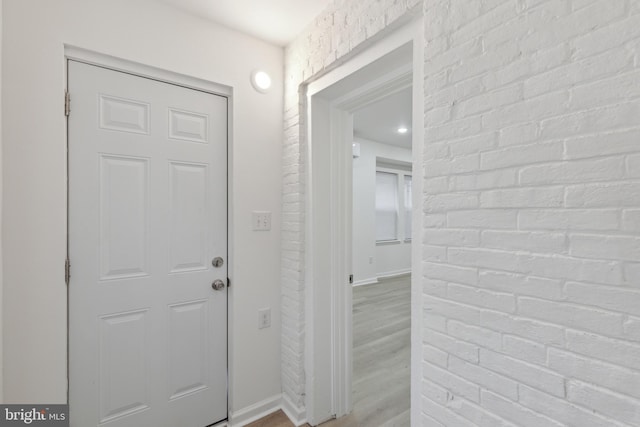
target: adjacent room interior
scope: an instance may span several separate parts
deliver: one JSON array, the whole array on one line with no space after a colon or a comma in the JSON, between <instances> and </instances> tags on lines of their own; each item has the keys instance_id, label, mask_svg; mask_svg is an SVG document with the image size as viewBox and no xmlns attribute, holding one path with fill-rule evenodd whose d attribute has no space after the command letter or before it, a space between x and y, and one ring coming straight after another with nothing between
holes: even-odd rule
<instances>
[{"instance_id":1,"label":"adjacent room interior","mask_svg":"<svg viewBox=\"0 0 640 427\"><path fill-rule=\"evenodd\" d=\"M353 300L353 412L346 417L359 421L359 425L409 425L410 411L411 262L412 228L412 87L406 87L354 112L353 173L353 233L352 256L354 280Z\"/></svg>"}]
</instances>

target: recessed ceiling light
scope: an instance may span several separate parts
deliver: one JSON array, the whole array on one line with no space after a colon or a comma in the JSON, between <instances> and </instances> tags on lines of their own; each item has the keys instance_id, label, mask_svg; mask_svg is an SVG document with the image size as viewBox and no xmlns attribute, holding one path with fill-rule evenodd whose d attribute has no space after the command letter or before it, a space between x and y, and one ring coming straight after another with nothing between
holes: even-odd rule
<instances>
[{"instance_id":1,"label":"recessed ceiling light","mask_svg":"<svg viewBox=\"0 0 640 427\"><path fill-rule=\"evenodd\" d=\"M397 129L397 132L401 134L404 134L408 132L408 128L407 128L403 126Z\"/></svg>"},{"instance_id":2,"label":"recessed ceiling light","mask_svg":"<svg viewBox=\"0 0 640 427\"><path fill-rule=\"evenodd\" d=\"M270 75L264 71L260 70L255 70L251 75L251 82L254 88L258 91L262 93L266 93L271 86L272 83Z\"/></svg>"}]
</instances>

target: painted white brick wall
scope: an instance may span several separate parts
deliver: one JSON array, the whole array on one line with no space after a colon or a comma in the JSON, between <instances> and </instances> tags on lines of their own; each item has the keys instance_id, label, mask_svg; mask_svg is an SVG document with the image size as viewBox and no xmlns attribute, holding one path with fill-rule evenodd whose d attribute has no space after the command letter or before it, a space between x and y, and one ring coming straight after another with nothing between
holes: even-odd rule
<instances>
[{"instance_id":1,"label":"painted white brick wall","mask_svg":"<svg viewBox=\"0 0 640 427\"><path fill-rule=\"evenodd\" d=\"M425 368L447 370L459 379L425 377L448 391L445 401L430 397L435 392L425 391L424 414L442 425L484 424L462 409L471 403L505 423L522 426L578 425L583 426L640 425L640 350L637 318L640 304L640 241L637 209L640 202L638 118L640 110L640 16L634 1L567 0L486 2L464 0L426 2L426 32L425 155L426 175L433 179L448 179L448 191L426 185L426 214L446 212L445 223L433 223L425 233L425 242L446 249L446 258L425 263L425 280L436 279L447 286L427 287L425 313L446 318L444 332L439 322L432 332L429 318L424 318L426 351L438 358L425 359ZM479 397L455 391L462 380L480 387ZM472 354L459 352L464 343L477 347L477 363ZM460 25L461 8L474 16ZM438 110L438 120L429 121L429 111ZM430 339L436 333L455 341ZM479 231L479 240L464 232Z\"/></svg>"},{"instance_id":2,"label":"painted white brick wall","mask_svg":"<svg viewBox=\"0 0 640 427\"><path fill-rule=\"evenodd\" d=\"M363 46L416 7L425 13L425 91L424 304L424 335L422 372L423 386L420 424L432 426L640 426L640 2L633 0L337 0L286 50L286 139L284 148L283 303L283 384L285 397L298 408L304 408L304 199L305 147L300 84L313 80Z\"/></svg>"}]
</instances>

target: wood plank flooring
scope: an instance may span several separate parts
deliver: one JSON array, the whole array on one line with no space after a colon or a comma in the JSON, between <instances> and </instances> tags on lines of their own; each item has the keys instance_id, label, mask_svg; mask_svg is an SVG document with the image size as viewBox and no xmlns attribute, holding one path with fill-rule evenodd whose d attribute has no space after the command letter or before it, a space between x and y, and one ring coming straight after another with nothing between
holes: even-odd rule
<instances>
[{"instance_id":1,"label":"wood plank flooring","mask_svg":"<svg viewBox=\"0 0 640 427\"><path fill-rule=\"evenodd\" d=\"M402 427L410 425L410 276L384 280L377 284L355 287L353 291L353 396L354 408L348 416L322 423L320 427ZM250 427L289 427L293 425L281 410L246 426Z\"/></svg>"}]
</instances>

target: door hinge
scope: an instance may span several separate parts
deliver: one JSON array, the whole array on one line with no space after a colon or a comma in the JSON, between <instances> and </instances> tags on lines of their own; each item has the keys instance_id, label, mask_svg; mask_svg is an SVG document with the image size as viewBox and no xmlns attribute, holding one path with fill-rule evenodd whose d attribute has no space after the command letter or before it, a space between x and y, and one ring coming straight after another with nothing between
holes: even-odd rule
<instances>
[{"instance_id":1,"label":"door hinge","mask_svg":"<svg viewBox=\"0 0 640 427\"><path fill-rule=\"evenodd\" d=\"M65 104L64 102L65 110L65 116L67 116L67 118L70 114L70 95L69 91L65 91Z\"/></svg>"},{"instance_id":2,"label":"door hinge","mask_svg":"<svg viewBox=\"0 0 640 427\"><path fill-rule=\"evenodd\" d=\"M231 287L231 283L230 278L227 278L227 288Z\"/></svg>"},{"instance_id":3,"label":"door hinge","mask_svg":"<svg viewBox=\"0 0 640 427\"><path fill-rule=\"evenodd\" d=\"M353 274L350 274L349 277L349 284L353 284Z\"/></svg>"},{"instance_id":4,"label":"door hinge","mask_svg":"<svg viewBox=\"0 0 640 427\"><path fill-rule=\"evenodd\" d=\"M70 260L67 258L65 261L65 282L68 286L69 285L70 279Z\"/></svg>"}]
</instances>

